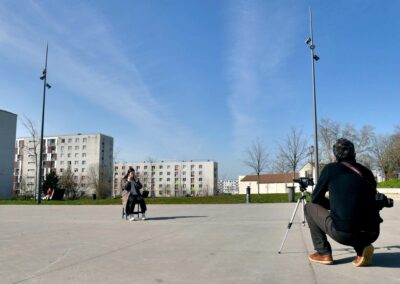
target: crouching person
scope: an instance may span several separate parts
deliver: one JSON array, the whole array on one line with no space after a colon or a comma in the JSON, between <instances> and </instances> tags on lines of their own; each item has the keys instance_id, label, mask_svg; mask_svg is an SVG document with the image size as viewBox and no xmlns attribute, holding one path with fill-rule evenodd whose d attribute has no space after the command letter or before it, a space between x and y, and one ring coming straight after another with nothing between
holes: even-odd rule
<instances>
[{"instance_id":1,"label":"crouching person","mask_svg":"<svg viewBox=\"0 0 400 284\"><path fill-rule=\"evenodd\" d=\"M341 244L353 247L357 254L352 263L357 267L371 265L374 248L372 244L379 237L381 219L379 215L379 210L376 205L375 197L376 191L376 181L371 171L355 161L356 156L353 143L346 139L338 139L332 150L337 161L326 165L322 171L312 195L312 202L305 205L305 213L316 253L309 255L309 261L325 264L333 264L332 251L330 244L327 239L327 235ZM324 196L329 191L329 200Z\"/></svg>"}]
</instances>

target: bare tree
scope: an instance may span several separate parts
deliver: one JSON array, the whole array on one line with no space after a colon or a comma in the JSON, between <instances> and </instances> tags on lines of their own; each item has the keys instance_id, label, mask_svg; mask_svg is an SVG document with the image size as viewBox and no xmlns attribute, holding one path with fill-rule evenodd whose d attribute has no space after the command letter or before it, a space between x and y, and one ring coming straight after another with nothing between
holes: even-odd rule
<instances>
[{"instance_id":1,"label":"bare tree","mask_svg":"<svg viewBox=\"0 0 400 284\"><path fill-rule=\"evenodd\" d=\"M389 145L388 154L390 158L390 178L394 178L398 179L399 178L400 168L400 127L397 127L394 134L390 137L390 141Z\"/></svg>"},{"instance_id":2,"label":"bare tree","mask_svg":"<svg viewBox=\"0 0 400 284\"><path fill-rule=\"evenodd\" d=\"M58 183L60 188L64 190L65 196L69 199L76 199L78 196L79 189L79 185L77 181L77 178L72 171L70 166L68 166L68 167L63 173Z\"/></svg>"},{"instance_id":3,"label":"bare tree","mask_svg":"<svg viewBox=\"0 0 400 284\"><path fill-rule=\"evenodd\" d=\"M40 144L38 134L38 132L35 125L33 121L24 115L21 119L23 125L29 133L30 134L30 138L27 143L27 145L24 145L23 149L22 149L24 153L29 157L27 158L33 162L34 162L35 175L34 180L34 192L33 192L35 199L37 195L36 191L37 185L38 170L39 156L39 148Z\"/></svg>"},{"instance_id":4,"label":"bare tree","mask_svg":"<svg viewBox=\"0 0 400 284\"><path fill-rule=\"evenodd\" d=\"M156 159L152 158L153 157L148 157L146 160L146 162L150 163L150 193L151 197L155 197L155 180L154 182L155 167L154 163L156 163Z\"/></svg>"},{"instance_id":5,"label":"bare tree","mask_svg":"<svg viewBox=\"0 0 400 284\"><path fill-rule=\"evenodd\" d=\"M351 124L347 124L344 128L342 132L342 136L348 139L353 142L357 156L357 160L367 166L371 168L372 164L372 158L371 154L374 134L373 127L368 125L364 125L359 131L352 126Z\"/></svg>"},{"instance_id":6,"label":"bare tree","mask_svg":"<svg viewBox=\"0 0 400 284\"><path fill-rule=\"evenodd\" d=\"M321 152L321 160L326 161L324 162L329 162L333 161L332 158L332 154L331 156L333 146L335 142L339 138L340 134L340 124L337 122L332 121L328 119L321 119L318 127L319 131L319 139L321 147L318 152Z\"/></svg>"},{"instance_id":7,"label":"bare tree","mask_svg":"<svg viewBox=\"0 0 400 284\"><path fill-rule=\"evenodd\" d=\"M294 179L298 167L301 162L306 158L307 152L307 140L303 137L302 132L295 129L296 128L291 128L291 132L287 136L284 142L279 147L279 151L280 155L286 162L291 169L293 173L293 179Z\"/></svg>"},{"instance_id":8,"label":"bare tree","mask_svg":"<svg viewBox=\"0 0 400 284\"><path fill-rule=\"evenodd\" d=\"M372 142L372 138L374 134L373 128L367 124L363 126L359 132L354 126L350 124L343 125L338 122L332 121L328 119L322 119L319 124L319 139L321 143L321 149L319 149L322 155L322 160L326 162L333 162L333 157L332 152L333 146L337 139L342 138L342 137L348 139L354 143L356 154L357 152L357 157L360 162L370 167L372 162L371 152Z\"/></svg>"},{"instance_id":9,"label":"bare tree","mask_svg":"<svg viewBox=\"0 0 400 284\"><path fill-rule=\"evenodd\" d=\"M272 168L272 172L275 173L287 173L291 172L291 168L287 161L282 154L278 152L274 161L273 160Z\"/></svg>"},{"instance_id":10,"label":"bare tree","mask_svg":"<svg viewBox=\"0 0 400 284\"><path fill-rule=\"evenodd\" d=\"M375 135L372 139L373 139L372 148L372 153L375 160L375 163L379 169L380 169L383 174L385 179L387 178L391 167L390 162L389 150L390 144L390 137L386 136L379 136Z\"/></svg>"},{"instance_id":11,"label":"bare tree","mask_svg":"<svg viewBox=\"0 0 400 284\"><path fill-rule=\"evenodd\" d=\"M268 155L266 150L262 143L262 141L258 138L254 141L253 145L246 150L246 159L244 160L244 164L252 169L257 175L257 179L258 195L260 192L259 185L259 181L260 173L266 169L267 167Z\"/></svg>"},{"instance_id":12,"label":"bare tree","mask_svg":"<svg viewBox=\"0 0 400 284\"><path fill-rule=\"evenodd\" d=\"M89 166L88 171L88 177L89 183L95 190L95 191L99 198L106 198L110 196L110 191L109 184L107 181L107 174L106 169L104 166L100 166L97 164L93 164Z\"/></svg>"}]
</instances>

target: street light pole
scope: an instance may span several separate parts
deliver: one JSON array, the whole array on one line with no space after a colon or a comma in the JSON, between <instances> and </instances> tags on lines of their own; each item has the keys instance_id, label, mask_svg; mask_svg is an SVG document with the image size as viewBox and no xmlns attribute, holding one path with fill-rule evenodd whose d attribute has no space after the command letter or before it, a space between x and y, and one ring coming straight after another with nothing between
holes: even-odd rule
<instances>
[{"instance_id":1,"label":"street light pole","mask_svg":"<svg viewBox=\"0 0 400 284\"><path fill-rule=\"evenodd\" d=\"M46 47L46 52L45 67L42 74L43 75L39 78L44 81L43 94L42 114L41 127L40 145L39 150L39 168L37 182L38 180L37 187L37 204L41 204L41 195L43 179L42 172L41 174L43 167L43 142L44 122L45 106L46 88L51 88L51 87L47 82L47 70L48 48L48 43Z\"/></svg>"},{"instance_id":2,"label":"street light pole","mask_svg":"<svg viewBox=\"0 0 400 284\"><path fill-rule=\"evenodd\" d=\"M315 77L315 68L314 63L320 59L319 56L315 55L314 52L315 46L313 40L312 17L311 7L310 9L309 7L310 25L310 37L306 40L306 44L309 45L311 53L312 69L312 87L313 97L314 119L314 148L315 159L314 176L314 180L316 183L319 177L319 166L318 147L318 143L317 112L316 90Z\"/></svg>"}]
</instances>

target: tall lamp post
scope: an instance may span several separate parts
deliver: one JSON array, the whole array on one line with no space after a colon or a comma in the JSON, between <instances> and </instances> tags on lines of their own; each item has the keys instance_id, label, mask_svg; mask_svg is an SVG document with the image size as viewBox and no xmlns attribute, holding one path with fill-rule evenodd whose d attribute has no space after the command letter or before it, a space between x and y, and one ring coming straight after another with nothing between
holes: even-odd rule
<instances>
[{"instance_id":1,"label":"tall lamp post","mask_svg":"<svg viewBox=\"0 0 400 284\"><path fill-rule=\"evenodd\" d=\"M314 63L320 59L314 52L315 46L313 40L312 17L311 7L310 9L309 7L310 25L310 37L307 38L306 43L309 47L311 52L312 70L312 86L313 96L314 118L314 148L315 159L314 176L314 180L316 183L319 177L319 168L318 145L318 140L317 117L317 106L316 95L315 72L315 68Z\"/></svg>"},{"instance_id":2,"label":"tall lamp post","mask_svg":"<svg viewBox=\"0 0 400 284\"><path fill-rule=\"evenodd\" d=\"M41 126L40 146L39 151L39 168L37 182L38 180L37 187L37 203L40 204L41 202L41 195L43 179L42 173L41 173L43 169L43 142L44 122L45 106L46 88L50 89L51 87L47 82L47 69L48 49L48 45L47 43L46 50L45 67L40 78L44 82L43 93L42 115Z\"/></svg>"}]
</instances>

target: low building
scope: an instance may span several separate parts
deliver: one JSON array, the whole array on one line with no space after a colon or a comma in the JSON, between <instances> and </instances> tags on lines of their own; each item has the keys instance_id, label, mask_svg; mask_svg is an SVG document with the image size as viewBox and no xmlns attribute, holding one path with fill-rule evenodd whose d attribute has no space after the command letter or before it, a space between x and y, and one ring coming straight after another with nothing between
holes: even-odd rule
<instances>
[{"instance_id":1,"label":"low building","mask_svg":"<svg viewBox=\"0 0 400 284\"><path fill-rule=\"evenodd\" d=\"M307 163L296 174L290 173L266 174L260 174L260 181L259 179L260 187L260 194L273 193L288 193L288 187L294 186L296 191L300 191L298 183L293 183L293 179L301 177L313 178L313 166L311 163ZM251 189L251 194L258 194L257 175L248 175L246 176L239 176L239 194L246 194L246 189L249 185ZM322 170L324 165L320 165Z\"/></svg>"},{"instance_id":2,"label":"low building","mask_svg":"<svg viewBox=\"0 0 400 284\"><path fill-rule=\"evenodd\" d=\"M208 161L173 161L126 163L115 163L114 168L114 195L121 195L121 180L130 166L134 168L143 185L143 189L149 191L151 197L192 196L206 196L215 195L217 190L218 172L218 164L214 161L206 160Z\"/></svg>"},{"instance_id":3,"label":"low building","mask_svg":"<svg viewBox=\"0 0 400 284\"><path fill-rule=\"evenodd\" d=\"M286 193L288 192L287 188L297 184L293 184L293 173L288 174L284 173L285 174L260 174L259 179L259 186L260 190L258 193L258 188L257 181L258 177L255 175L239 176L239 194L246 194L246 189L249 185L251 194L255 194L260 193L260 194L281 193ZM295 173L295 178L298 178L299 174Z\"/></svg>"},{"instance_id":4,"label":"low building","mask_svg":"<svg viewBox=\"0 0 400 284\"><path fill-rule=\"evenodd\" d=\"M17 115L13 113L2 110L0 110L0 171L0 199L9 199L12 197L13 181L13 168L14 146L16 137L16 133Z\"/></svg>"}]
</instances>

